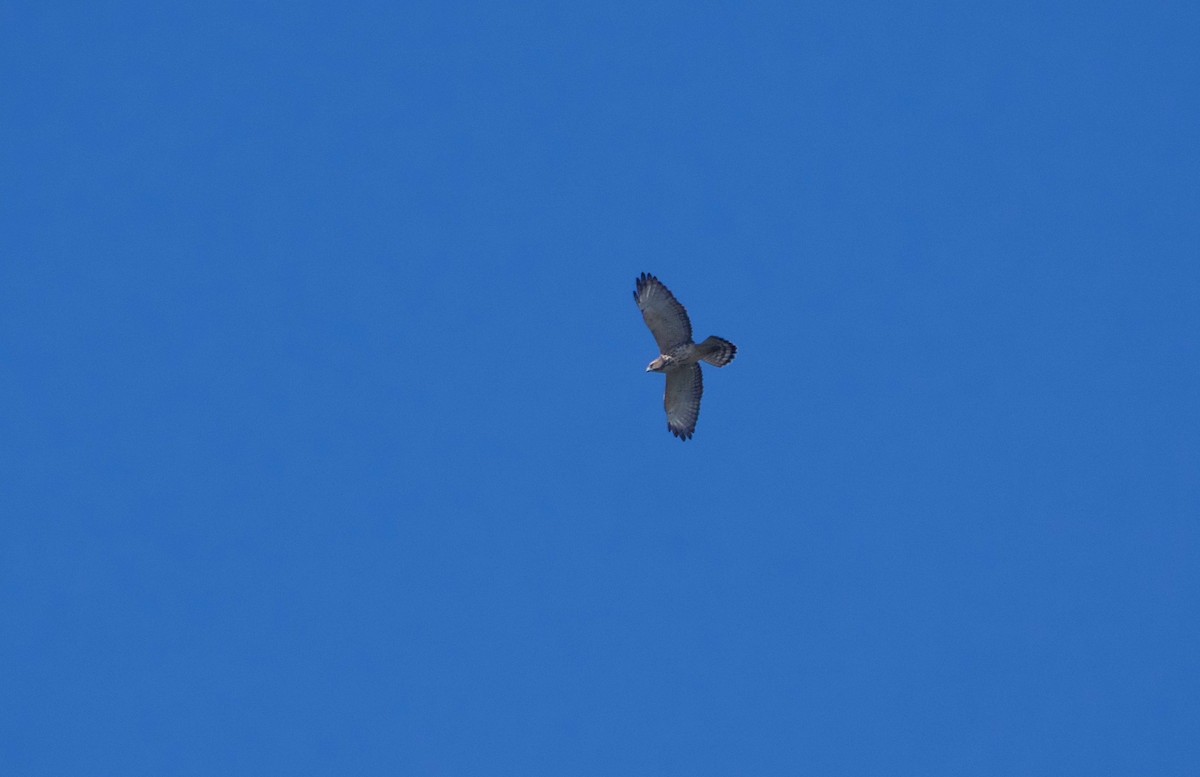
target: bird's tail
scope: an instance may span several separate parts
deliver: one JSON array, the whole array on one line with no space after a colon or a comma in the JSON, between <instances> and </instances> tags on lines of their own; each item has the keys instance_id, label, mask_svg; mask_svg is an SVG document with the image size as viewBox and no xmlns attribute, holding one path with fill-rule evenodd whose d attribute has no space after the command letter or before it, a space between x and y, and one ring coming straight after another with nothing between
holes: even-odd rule
<instances>
[{"instance_id":1,"label":"bird's tail","mask_svg":"<svg viewBox=\"0 0 1200 777\"><path fill-rule=\"evenodd\" d=\"M717 367L722 367L730 363L736 355L737 347L731 342L715 336L711 336L697 345L698 352L704 361Z\"/></svg>"}]
</instances>

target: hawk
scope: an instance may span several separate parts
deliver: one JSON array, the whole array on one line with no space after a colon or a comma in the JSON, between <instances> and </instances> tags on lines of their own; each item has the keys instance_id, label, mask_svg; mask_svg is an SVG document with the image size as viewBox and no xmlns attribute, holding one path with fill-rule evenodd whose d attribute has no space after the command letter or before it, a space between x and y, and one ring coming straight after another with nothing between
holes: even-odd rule
<instances>
[{"instance_id":1,"label":"hawk","mask_svg":"<svg viewBox=\"0 0 1200 777\"><path fill-rule=\"evenodd\" d=\"M636 281L635 300L659 348L660 355L647 366L646 372L662 372L667 375L664 401L669 431L684 442L693 436L698 417L703 388L700 361L705 361L717 367L723 367L734 359L737 349L733 343L712 335L699 344L693 342L691 325L686 309L655 276L643 272Z\"/></svg>"}]
</instances>

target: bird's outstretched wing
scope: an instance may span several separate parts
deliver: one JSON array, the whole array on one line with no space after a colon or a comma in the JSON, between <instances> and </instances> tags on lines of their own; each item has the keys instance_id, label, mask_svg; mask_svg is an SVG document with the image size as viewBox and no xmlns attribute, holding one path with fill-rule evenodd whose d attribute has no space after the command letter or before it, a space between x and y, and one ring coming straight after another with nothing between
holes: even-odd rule
<instances>
[{"instance_id":1,"label":"bird's outstretched wing","mask_svg":"<svg viewBox=\"0 0 1200 777\"><path fill-rule=\"evenodd\" d=\"M702 372L698 362L688 365L667 370L664 403L667 416L668 428L674 435L684 440L691 438L697 423L703 389Z\"/></svg>"},{"instance_id":2,"label":"bird's outstretched wing","mask_svg":"<svg viewBox=\"0 0 1200 777\"><path fill-rule=\"evenodd\" d=\"M656 277L643 272L636 282L634 297L647 325L652 332L661 353L667 353L672 347L692 341L692 328L686 309Z\"/></svg>"}]
</instances>

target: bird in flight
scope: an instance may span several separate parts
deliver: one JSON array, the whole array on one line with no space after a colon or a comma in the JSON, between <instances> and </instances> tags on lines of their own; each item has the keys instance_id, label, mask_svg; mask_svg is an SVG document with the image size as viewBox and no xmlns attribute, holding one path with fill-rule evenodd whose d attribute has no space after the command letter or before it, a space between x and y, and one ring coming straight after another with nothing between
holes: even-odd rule
<instances>
[{"instance_id":1,"label":"bird in flight","mask_svg":"<svg viewBox=\"0 0 1200 777\"><path fill-rule=\"evenodd\" d=\"M646 371L666 373L665 403L668 431L685 441L693 436L698 417L703 387L700 360L722 368L734 359L737 349L733 343L712 335L699 344L693 342L691 325L686 309L655 276L643 272L636 281L634 298L659 348L660 355L647 366Z\"/></svg>"}]
</instances>

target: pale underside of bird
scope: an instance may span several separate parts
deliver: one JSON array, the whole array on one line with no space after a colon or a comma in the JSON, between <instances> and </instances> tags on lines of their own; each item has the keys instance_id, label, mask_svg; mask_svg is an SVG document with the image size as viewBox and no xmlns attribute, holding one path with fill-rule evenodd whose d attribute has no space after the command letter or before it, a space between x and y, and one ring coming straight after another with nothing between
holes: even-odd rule
<instances>
[{"instance_id":1,"label":"pale underside of bird","mask_svg":"<svg viewBox=\"0 0 1200 777\"><path fill-rule=\"evenodd\" d=\"M663 372L666 376L664 403L669 432L685 441L693 436L698 418L703 386L700 360L722 368L734 359L737 349L733 343L712 335L699 344L693 342L691 324L686 310L663 283L652 275L643 272L636 281L634 298L658 346L660 355L647 366L646 372Z\"/></svg>"}]
</instances>

